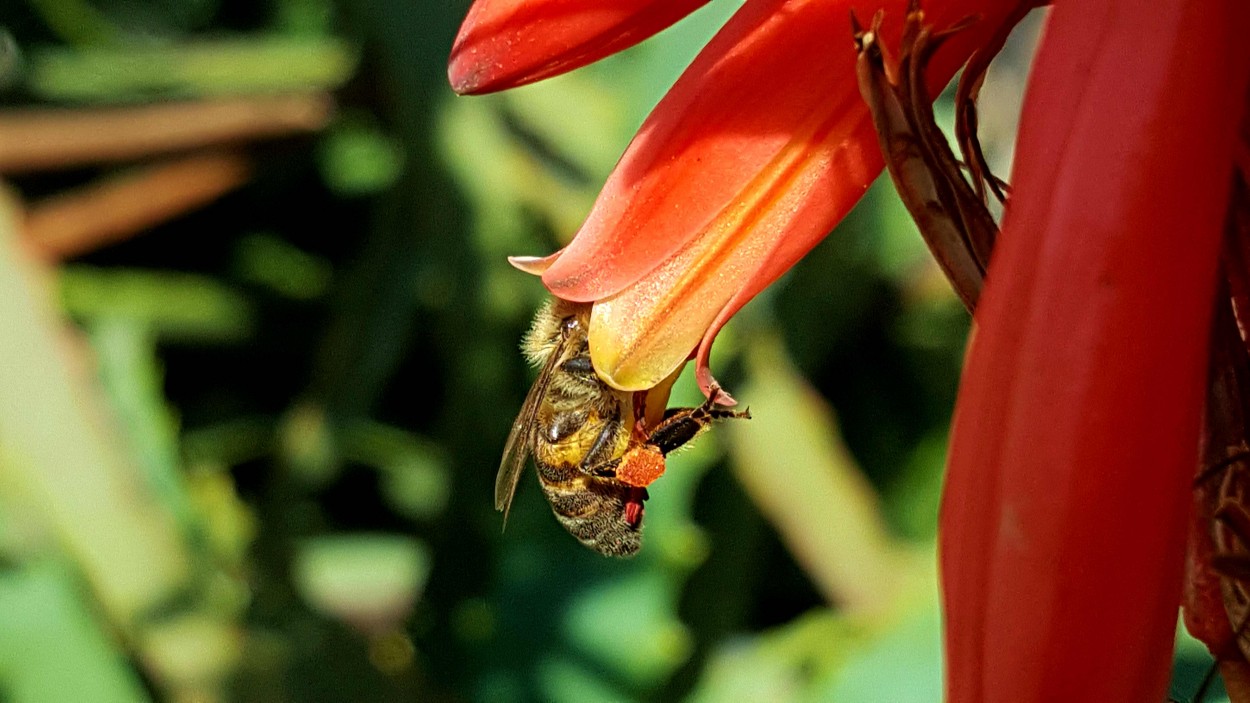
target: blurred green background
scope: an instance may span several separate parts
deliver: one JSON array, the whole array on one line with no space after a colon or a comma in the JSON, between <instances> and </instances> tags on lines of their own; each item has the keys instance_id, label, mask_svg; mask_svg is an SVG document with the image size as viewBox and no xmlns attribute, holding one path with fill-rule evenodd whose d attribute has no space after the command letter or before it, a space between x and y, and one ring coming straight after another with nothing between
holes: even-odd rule
<instances>
[{"instance_id":1,"label":"blurred green background","mask_svg":"<svg viewBox=\"0 0 1250 703\"><path fill-rule=\"evenodd\" d=\"M568 76L496 96L457 99L446 86L445 59L467 3L414 0L8 0L0 10L0 589L0 702L263 701L940 701L941 693L934 532L948 423L968 324L889 187L878 186L827 242L733 321L716 346L717 375L756 416L706 435L653 486L642 556L611 561L582 548L557 525L530 476L523 479L506 534L490 499L502 444L532 377L516 347L544 293L537 281L506 266L505 255L550 253L575 232L608 171L649 109L737 3L720 0L643 46ZM989 150L1006 160L1034 25L995 69L984 107ZM1191 693L1206 664L1200 646L1181 640L1176 695ZM683 377L673 402L697 404L697 390Z\"/></svg>"}]
</instances>

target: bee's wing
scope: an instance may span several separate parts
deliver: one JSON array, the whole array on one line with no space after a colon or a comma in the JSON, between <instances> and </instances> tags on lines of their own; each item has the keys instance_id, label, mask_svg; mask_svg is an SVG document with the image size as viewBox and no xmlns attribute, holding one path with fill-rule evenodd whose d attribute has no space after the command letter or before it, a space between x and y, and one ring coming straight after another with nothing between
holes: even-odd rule
<instances>
[{"instance_id":1,"label":"bee's wing","mask_svg":"<svg viewBox=\"0 0 1250 703\"><path fill-rule=\"evenodd\" d=\"M519 479L531 449L536 417L556 367L564 352L564 342L553 349L530 390L508 436L495 483L495 508L503 512L505 525Z\"/></svg>"}]
</instances>

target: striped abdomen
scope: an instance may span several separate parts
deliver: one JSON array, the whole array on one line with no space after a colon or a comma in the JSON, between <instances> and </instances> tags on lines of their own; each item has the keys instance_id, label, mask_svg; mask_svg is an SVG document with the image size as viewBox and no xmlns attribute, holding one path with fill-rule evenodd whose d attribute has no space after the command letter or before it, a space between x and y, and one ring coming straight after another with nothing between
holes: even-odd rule
<instances>
[{"instance_id":1,"label":"striped abdomen","mask_svg":"<svg viewBox=\"0 0 1250 703\"><path fill-rule=\"evenodd\" d=\"M622 409L612 393L598 395L598 407L590 406L581 399L564 397L558 392L553 394L541 412L533 450L541 487L560 524L586 546L607 555L628 556L637 552L641 545L642 505L647 496L645 489L631 487L612 479L591 475L592 470L622 457L629 443L630 425L621 419Z\"/></svg>"},{"instance_id":2,"label":"striped abdomen","mask_svg":"<svg viewBox=\"0 0 1250 703\"><path fill-rule=\"evenodd\" d=\"M539 465L540 485L560 524L586 546L607 555L626 556L636 553L641 545L642 505L647 496L645 489L627 486L614 480L587 476L575 468Z\"/></svg>"}]
</instances>

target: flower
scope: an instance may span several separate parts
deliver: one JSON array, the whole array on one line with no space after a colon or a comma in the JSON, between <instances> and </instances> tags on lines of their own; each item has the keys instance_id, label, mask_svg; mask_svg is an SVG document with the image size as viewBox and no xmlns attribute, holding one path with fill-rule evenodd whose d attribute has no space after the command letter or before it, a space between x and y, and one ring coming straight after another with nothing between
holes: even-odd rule
<instances>
[{"instance_id":1,"label":"flower","mask_svg":"<svg viewBox=\"0 0 1250 703\"><path fill-rule=\"evenodd\" d=\"M860 198L883 167L867 108L859 97L854 71L855 53L849 41L849 9L869 13L883 6L897 18L885 28L897 36L903 13L903 0L749 0L708 44L647 119L610 176L583 227L564 251L527 270L542 271L545 285L559 298L594 303L589 330L594 367L607 382L625 391L651 388L675 371L697 350L699 384L708 392L713 381L707 365L712 342L721 326L740 308L818 243ZM935 88L945 84L1006 9L971 0L952 0L932 7L932 21L948 23L981 8L987 22L953 39L932 64L930 81ZM478 39L477 64L510 64L509 43ZM532 0L507 5L526 8L530 24L559 14L564 1ZM480 7L493 7L499 0L478 0L460 36L478 33ZM634 12L614 31L601 31L602 40L616 47L618 34L633 34ZM631 9L639 3L619 2Z\"/></svg>"},{"instance_id":2,"label":"flower","mask_svg":"<svg viewBox=\"0 0 1250 703\"><path fill-rule=\"evenodd\" d=\"M1250 6L1237 0L1159 0L1146 9L1133 0L1060 0L1052 13L1027 95L1006 217L976 313L976 328L956 411L939 534L946 623L949 701L1164 700L1207 373L1210 311L1238 125L1244 113L1250 49L1236 34L1250 23ZM711 342L727 319L816 244L860 197L883 165L873 126L856 84L848 9L865 18L885 9L884 46L895 46L904 12L903 0L748 0L664 98L639 131L571 245L549 258L522 262L558 297L593 303L590 336L594 367L610 384L626 390L654 387L694 354L704 391L713 383L707 364ZM950 38L927 66L931 93L1005 22L1015 4L986 0L930 0L925 7L930 26L945 27L972 13L981 20ZM529 0L535 19L556 0Z\"/></svg>"},{"instance_id":3,"label":"flower","mask_svg":"<svg viewBox=\"0 0 1250 703\"><path fill-rule=\"evenodd\" d=\"M1250 18L1242 2L1168 0L1145 7L1130 0L1057 2L1048 23L1023 109L1009 208L988 275L958 400L939 535L946 609L949 701L1163 700L1166 692L1207 375L1209 326L1237 127L1244 113L1250 54L1237 32Z\"/></svg>"},{"instance_id":4,"label":"flower","mask_svg":"<svg viewBox=\"0 0 1250 703\"><path fill-rule=\"evenodd\" d=\"M663 29L705 4L709 0L616 0L612 2L586 2L582 0L477 0L471 8L453 45L448 72L451 85L460 94L487 93L540 80L580 67L635 44Z\"/></svg>"}]
</instances>

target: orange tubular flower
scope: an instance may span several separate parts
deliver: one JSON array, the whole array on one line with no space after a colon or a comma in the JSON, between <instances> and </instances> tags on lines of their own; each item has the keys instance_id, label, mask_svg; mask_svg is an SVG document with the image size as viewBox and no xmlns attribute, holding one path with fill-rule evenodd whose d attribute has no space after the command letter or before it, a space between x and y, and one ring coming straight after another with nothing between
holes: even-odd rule
<instances>
[{"instance_id":1,"label":"orange tubular flower","mask_svg":"<svg viewBox=\"0 0 1250 703\"><path fill-rule=\"evenodd\" d=\"M607 182L586 223L565 251L544 263L544 283L557 297L594 303L589 335L595 368L605 380L624 391L652 388L678 368L697 349L700 382L706 392L712 381L706 365L712 339L728 318L820 241L863 194L883 165L868 110L857 92L854 49L848 40L850 8L869 14L883 7L896 18L885 29L897 36L904 7L903 0L750 0L706 47L646 121ZM981 6L976 0L952 0L931 8L934 23L950 23L980 8L986 21L951 41L930 65L933 88L942 86L1007 9ZM508 63L506 46L480 42L497 48L499 56L479 55L479 64ZM553 1L530 1L535 22Z\"/></svg>"}]
</instances>

